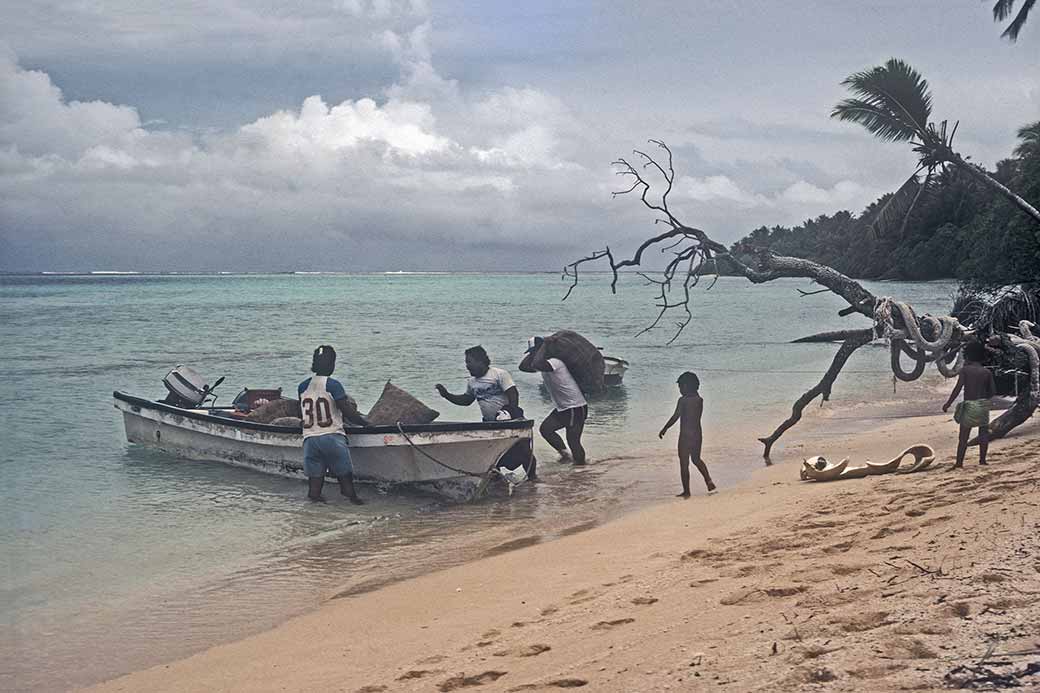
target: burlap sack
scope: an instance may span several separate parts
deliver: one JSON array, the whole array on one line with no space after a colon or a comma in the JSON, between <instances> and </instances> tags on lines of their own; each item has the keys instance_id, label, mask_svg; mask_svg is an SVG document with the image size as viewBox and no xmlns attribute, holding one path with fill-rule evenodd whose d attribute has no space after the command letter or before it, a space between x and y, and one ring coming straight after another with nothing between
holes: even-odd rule
<instances>
[{"instance_id":1,"label":"burlap sack","mask_svg":"<svg viewBox=\"0 0 1040 693\"><path fill-rule=\"evenodd\" d=\"M299 400L292 399L277 399L264 404L251 412L246 418L247 420L262 423L269 423L278 418L287 417L302 417Z\"/></svg>"},{"instance_id":2,"label":"burlap sack","mask_svg":"<svg viewBox=\"0 0 1040 693\"><path fill-rule=\"evenodd\" d=\"M408 424L423 424L432 422L439 416L439 412L428 407L409 393L387 381L381 395L366 417L372 425L392 425L397 423Z\"/></svg>"},{"instance_id":3,"label":"burlap sack","mask_svg":"<svg viewBox=\"0 0 1040 693\"><path fill-rule=\"evenodd\" d=\"M563 361L585 395L600 393L605 388L604 379L605 363L599 349L578 333L567 330L561 330L546 338L544 344L546 358L557 358Z\"/></svg>"},{"instance_id":4,"label":"burlap sack","mask_svg":"<svg viewBox=\"0 0 1040 693\"><path fill-rule=\"evenodd\" d=\"M269 422L271 425L301 428L302 426L302 418L287 416L277 418Z\"/></svg>"}]
</instances>

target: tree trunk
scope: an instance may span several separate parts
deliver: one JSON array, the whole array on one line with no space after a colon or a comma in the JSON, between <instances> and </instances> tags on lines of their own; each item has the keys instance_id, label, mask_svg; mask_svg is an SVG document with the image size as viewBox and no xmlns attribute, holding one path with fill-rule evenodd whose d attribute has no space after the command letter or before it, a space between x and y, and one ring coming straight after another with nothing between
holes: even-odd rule
<instances>
[{"instance_id":1,"label":"tree trunk","mask_svg":"<svg viewBox=\"0 0 1040 693\"><path fill-rule=\"evenodd\" d=\"M1036 222L1040 224L1040 212L1026 201L977 166L965 160L957 153L951 151L951 158L953 162L981 182L1003 195L1023 211L1031 216Z\"/></svg>"},{"instance_id":2,"label":"tree trunk","mask_svg":"<svg viewBox=\"0 0 1040 693\"><path fill-rule=\"evenodd\" d=\"M1028 420L1040 404L1040 401L1033 397L1031 392L1027 390L1017 397L1014 405L995 420L989 426L989 437L990 441L1002 438L1013 429ZM977 445L977 438L973 438L968 445Z\"/></svg>"}]
</instances>

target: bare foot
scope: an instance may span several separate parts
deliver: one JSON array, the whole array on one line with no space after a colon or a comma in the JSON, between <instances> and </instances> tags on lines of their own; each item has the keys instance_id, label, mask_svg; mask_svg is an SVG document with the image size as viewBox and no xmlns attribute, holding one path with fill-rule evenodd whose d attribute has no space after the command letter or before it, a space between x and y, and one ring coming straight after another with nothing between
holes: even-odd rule
<instances>
[{"instance_id":1,"label":"bare foot","mask_svg":"<svg viewBox=\"0 0 1040 693\"><path fill-rule=\"evenodd\" d=\"M689 499L692 495L687 491L683 491L685 492L678 493L676 497L685 499Z\"/></svg>"},{"instance_id":2,"label":"bare foot","mask_svg":"<svg viewBox=\"0 0 1040 693\"><path fill-rule=\"evenodd\" d=\"M708 493L710 493L715 492L717 488L715 484L711 482L710 481L707 485L707 489Z\"/></svg>"},{"instance_id":3,"label":"bare foot","mask_svg":"<svg viewBox=\"0 0 1040 693\"><path fill-rule=\"evenodd\" d=\"M308 495L307 497L308 501L315 503L325 503L327 502L322 496L314 497Z\"/></svg>"},{"instance_id":4,"label":"bare foot","mask_svg":"<svg viewBox=\"0 0 1040 693\"><path fill-rule=\"evenodd\" d=\"M982 466L988 466L988 463L984 461L980 461L979 464Z\"/></svg>"},{"instance_id":5,"label":"bare foot","mask_svg":"<svg viewBox=\"0 0 1040 693\"><path fill-rule=\"evenodd\" d=\"M350 502L355 505L363 505L365 504L363 500L356 496L352 496L354 497L349 497Z\"/></svg>"},{"instance_id":6,"label":"bare foot","mask_svg":"<svg viewBox=\"0 0 1040 693\"><path fill-rule=\"evenodd\" d=\"M562 463L567 462L573 460L570 454L567 450L558 451L559 456L558 461Z\"/></svg>"}]
</instances>

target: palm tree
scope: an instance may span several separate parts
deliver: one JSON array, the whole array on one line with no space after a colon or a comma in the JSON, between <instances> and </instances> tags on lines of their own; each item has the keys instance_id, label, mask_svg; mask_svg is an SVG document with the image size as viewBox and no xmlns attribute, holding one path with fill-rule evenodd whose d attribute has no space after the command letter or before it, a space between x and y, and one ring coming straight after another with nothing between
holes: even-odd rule
<instances>
[{"instance_id":1,"label":"palm tree","mask_svg":"<svg viewBox=\"0 0 1040 693\"><path fill-rule=\"evenodd\" d=\"M1024 0L1020 10L1002 34L1002 37L1007 38L1013 42L1017 41L1018 34L1026 22L1028 16L1035 3L1035 0ZM994 5L993 10L994 21L1002 21L1006 19L1013 13L1016 0L997 0Z\"/></svg>"},{"instance_id":2,"label":"palm tree","mask_svg":"<svg viewBox=\"0 0 1040 693\"><path fill-rule=\"evenodd\" d=\"M951 148L957 125L947 134L947 122L943 121L937 126L930 121L932 101L927 81L906 62L892 58L883 65L851 75L842 82L855 96L840 102L831 113L831 117L858 123L884 141L909 141L919 156L919 168L892 198L904 198L914 195L911 208L924 191L936 170L952 165L1000 193L1040 224L1040 211L986 173L984 169L966 160ZM927 171L924 185L917 185L917 173Z\"/></svg>"},{"instance_id":3,"label":"palm tree","mask_svg":"<svg viewBox=\"0 0 1040 693\"><path fill-rule=\"evenodd\" d=\"M1037 121L1021 128L1018 132L1018 136L1021 141L1014 151L1015 155L1021 158L1035 158L1040 159L1040 121Z\"/></svg>"}]
</instances>

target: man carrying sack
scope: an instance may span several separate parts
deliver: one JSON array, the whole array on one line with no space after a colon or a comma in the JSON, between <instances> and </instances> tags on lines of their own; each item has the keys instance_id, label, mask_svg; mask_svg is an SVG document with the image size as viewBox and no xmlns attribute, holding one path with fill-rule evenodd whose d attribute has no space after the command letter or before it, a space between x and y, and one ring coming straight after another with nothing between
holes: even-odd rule
<instances>
[{"instance_id":1,"label":"man carrying sack","mask_svg":"<svg viewBox=\"0 0 1040 693\"><path fill-rule=\"evenodd\" d=\"M520 370L526 372L540 372L554 406L553 410L540 425L539 430L543 438L559 453L561 461L572 459L575 465L585 465L586 455L581 439L588 412L587 402L581 389L562 359L546 356L549 343L541 337L531 337L525 356L519 366ZM565 429L566 445L557 432L561 429Z\"/></svg>"}]
</instances>

